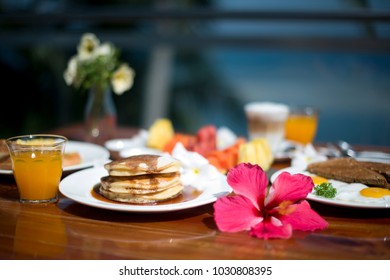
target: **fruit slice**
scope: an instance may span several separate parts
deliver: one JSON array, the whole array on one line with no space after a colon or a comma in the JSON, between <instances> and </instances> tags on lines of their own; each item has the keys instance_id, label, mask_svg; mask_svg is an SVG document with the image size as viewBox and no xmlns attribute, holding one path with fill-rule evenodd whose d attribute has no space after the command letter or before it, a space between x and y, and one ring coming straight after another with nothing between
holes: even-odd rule
<instances>
[{"instance_id":1,"label":"fruit slice","mask_svg":"<svg viewBox=\"0 0 390 280\"><path fill-rule=\"evenodd\" d=\"M210 163L216 167L221 173L227 173L229 169L233 168L237 163L238 161L238 156L239 148L242 144L246 142L245 138L241 137L239 137L234 145L232 145L222 150L215 150L209 153L206 158L208 159Z\"/></svg>"},{"instance_id":2,"label":"fruit slice","mask_svg":"<svg viewBox=\"0 0 390 280\"><path fill-rule=\"evenodd\" d=\"M158 119L150 126L149 131L147 142L147 146L150 148L158 149L159 150L163 150L163 149L168 142L174 137L174 129L172 123L169 119L164 118Z\"/></svg>"},{"instance_id":3,"label":"fruit slice","mask_svg":"<svg viewBox=\"0 0 390 280\"><path fill-rule=\"evenodd\" d=\"M258 138L246 143L242 144L239 149L239 154L238 161L239 163L244 162L254 164L258 164L265 171L269 169L274 159L268 140L265 138Z\"/></svg>"},{"instance_id":4,"label":"fruit slice","mask_svg":"<svg viewBox=\"0 0 390 280\"><path fill-rule=\"evenodd\" d=\"M181 133L176 133L168 142L165 146L164 145L163 152L173 153L172 152L174 148L178 142L182 143L185 148L189 151L192 151L194 146L196 143L196 137L192 135Z\"/></svg>"},{"instance_id":5,"label":"fruit slice","mask_svg":"<svg viewBox=\"0 0 390 280\"><path fill-rule=\"evenodd\" d=\"M193 151L197 152L203 156L205 157L211 152L215 150L216 150L217 136L217 130L215 126L213 125L208 125L201 127L198 131L196 137L197 137L197 141L194 147L193 146Z\"/></svg>"}]
</instances>

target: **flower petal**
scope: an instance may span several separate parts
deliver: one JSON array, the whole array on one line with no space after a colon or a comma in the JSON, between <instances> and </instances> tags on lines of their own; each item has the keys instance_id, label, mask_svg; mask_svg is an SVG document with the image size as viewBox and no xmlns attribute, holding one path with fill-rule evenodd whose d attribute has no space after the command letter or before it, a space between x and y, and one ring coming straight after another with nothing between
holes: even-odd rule
<instances>
[{"instance_id":1,"label":"flower petal","mask_svg":"<svg viewBox=\"0 0 390 280\"><path fill-rule=\"evenodd\" d=\"M244 196L248 198L257 209L262 209L264 205L264 200L266 195L268 182L268 178L266 174L261 167L257 165L253 165L249 163L240 163L233 168L228 171L227 178L227 182L233 189L236 194Z\"/></svg>"},{"instance_id":2,"label":"flower petal","mask_svg":"<svg viewBox=\"0 0 390 280\"><path fill-rule=\"evenodd\" d=\"M295 202L306 198L309 192L311 192L314 186L314 184L311 177L302 174L298 174L292 175L287 172L282 172L276 179L271 187L268 195L266 201L266 206L269 210L277 206L282 202L286 200L293 202Z\"/></svg>"},{"instance_id":3,"label":"flower petal","mask_svg":"<svg viewBox=\"0 0 390 280\"><path fill-rule=\"evenodd\" d=\"M134 71L131 67L129 67L127 63L124 63L120 65L120 66L113 74L111 79L111 83L114 91L117 95L121 95L122 94L126 91L132 88L134 81L135 72Z\"/></svg>"},{"instance_id":4,"label":"flower petal","mask_svg":"<svg viewBox=\"0 0 390 280\"><path fill-rule=\"evenodd\" d=\"M77 75L77 58L76 56L72 56L68 63L67 69L65 70L64 74L64 78L67 85L71 85L74 81Z\"/></svg>"},{"instance_id":5,"label":"flower petal","mask_svg":"<svg viewBox=\"0 0 390 280\"><path fill-rule=\"evenodd\" d=\"M181 142L178 142L173 149L171 153L172 156L181 161L183 168L188 169L196 168L200 168L201 166L208 165L209 161L199 153L191 151L188 151Z\"/></svg>"},{"instance_id":6,"label":"flower petal","mask_svg":"<svg viewBox=\"0 0 390 280\"><path fill-rule=\"evenodd\" d=\"M78 56L80 60L87 60L93 58L95 54L96 48L100 45L100 41L96 36L95 34L91 33L84 33L82 37L80 42L77 48L78 50Z\"/></svg>"},{"instance_id":7,"label":"flower petal","mask_svg":"<svg viewBox=\"0 0 390 280\"><path fill-rule=\"evenodd\" d=\"M289 223L284 223L274 217L270 217L272 218L262 221L264 222L259 223L254 227L250 230L250 235L254 237L266 239L277 238L287 239L287 238L291 237L292 233L292 227Z\"/></svg>"},{"instance_id":8,"label":"flower petal","mask_svg":"<svg viewBox=\"0 0 390 280\"><path fill-rule=\"evenodd\" d=\"M95 55L98 56L112 56L114 52L114 47L109 43L104 43L95 48Z\"/></svg>"},{"instance_id":9,"label":"flower petal","mask_svg":"<svg viewBox=\"0 0 390 280\"><path fill-rule=\"evenodd\" d=\"M189 185L193 186L200 190L204 189L204 187L208 185L210 180L222 176L215 166L209 164L209 161L200 154L192 151L188 151L180 141L175 146L171 153L172 156L177 159L182 163L182 174L181 172L182 181Z\"/></svg>"},{"instance_id":10,"label":"flower petal","mask_svg":"<svg viewBox=\"0 0 390 280\"><path fill-rule=\"evenodd\" d=\"M257 210L246 197L238 195L234 196L230 196L219 198L214 204L214 218L216 223L219 230L229 232L236 232L246 230L248 230L255 225L261 222L263 218Z\"/></svg>"},{"instance_id":11,"label":"flower petal","mask_svg":"<svg viewBox=\"0 0 390 280\"><path fill-rule=\"evenodd\" d=\"M294 230L310 231L319 230L325 229L328 225L328 224L319 214L312 210L309 203L305 200L304 200L298 204L292 205L289 207L294 207L294 211L293 211L288 215L284 215L278 218L284 223L292 224L291 225Z\"/></svg>"}]
</instances>

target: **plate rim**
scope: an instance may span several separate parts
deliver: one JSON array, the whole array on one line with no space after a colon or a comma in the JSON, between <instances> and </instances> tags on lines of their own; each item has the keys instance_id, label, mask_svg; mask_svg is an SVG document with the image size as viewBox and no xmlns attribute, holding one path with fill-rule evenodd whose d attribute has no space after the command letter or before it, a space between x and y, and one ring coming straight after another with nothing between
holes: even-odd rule
<instances>
[{"instance_id":1,"label":"plate rim","mask_svg":"<svg viewBox=\"0 0 390 280\"><path fill-rule=\"evenodd\" d=\"M104 156L98 158L96 159L103 160L107 160L110 158L110 154L109 150L102 146L97 144L86 142L81 141L69 140L66 147L70 144L73 145L85 146L92 147L101 151ZM63 168L63 172L67 172L77 170L84 169L90 167L94 165L93 161L89 162L86 162L74 165L68 166ZM8 175L12 175L14 170L10 169L11 170L6 169L0 169L0 174Z\"/></svg>"},{"instance_id":2,"label":"plate rim","mask_svg":"<svg viewBox=\"0 0 390 280\"><path fill-rule=\"evenodd\" d=\"M184 210L194 208L214 202L220 197L230 194L233 191L224 179L222 183L223 187L218 188L218 192L212 192L202 199L202 195L192 200L173 204L153 205L145 205L123 204L105 202L97 200L90 194L91 188L99 182L99 178L93 178L91 175L101 174L101 176L106 175L106 170L102 167L90 167L71 174L62 179L59 186L59 190L62 195L78 203L92 207L109 210L125 212L148 213L160 213ZM82 195L73 194L66 188L71 188L66 184L71 184L67 181L75 180L77 176L90 175L85 177L91 180L78 188L81 188ZM221 173L219 177L215 179L221 180L227 177ZM87 184L91 184L91 186L87 186Z\"/></svg>"},{"instance_id":3,"label":"plate rim","mask_svg":"<svg viewBox=\"0 0 390 280\"><path fill-rule=\"evenodd\" d=\"M313 195L315 194L309 193L306 199L319 203L335 206L351 208L374 209L390 209L390 204L386 205L379 205L364 203L356 202L352 201L336 200L328 198L320 197ZM286 171L291 173L291 171L298 173L304 174L304 170L301 169L296 167L291 166L289 167L283 168L277 171L271 175L270 182L273 183L277 176L282 172ZM344 182L333 180L339 182L344 183ZM367 187L369 186L364 185Z\"/></svg>"}]
</instances>

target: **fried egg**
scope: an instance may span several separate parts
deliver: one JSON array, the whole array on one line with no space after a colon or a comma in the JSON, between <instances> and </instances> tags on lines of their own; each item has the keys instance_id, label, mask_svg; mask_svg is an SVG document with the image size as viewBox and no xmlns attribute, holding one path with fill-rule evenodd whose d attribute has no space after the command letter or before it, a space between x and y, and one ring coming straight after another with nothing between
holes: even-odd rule
<instances>
[{"instance_id":1,"label":"fried egg","mask_svg":"<svg viewBox=\"0 0 390 280\"><path fill-rule=\"evenodd\" d=\"M369 187L366 185L358 183L348 183L322 177L305 171L301 171L293 168L290 168L274 173L271 178L271 182L273 183L279 174L284 171L290 172L292 174L302 174L311 177L315 186L319 185L322 183L330 183L335 188L337 192L335 198L325 198L316 195L313 187L312 197L323 199L332 200L336 202L342 202L361 205L361 204L383 207L390 207L390 190L388 189L376 187Z\"/></svg>"},{"instance_id":2,"label":"fried egg","mask_svg":"<svg viewBox=\"0 0 390 280\"><path fill-rule=\"evenodd\" d=\"M327 183L329 182L328 179L325 178L320 176L314 175L309 176L311 177L315 186L318 185L319 185L323 183Z\"/></svg>"},{"instance_id":3,"label":"fried egg","mask_svg":"<svg viewBox=\"0 0 390 280\"><path fill-rule=\"evenodd\" d=\"M337 191L336 195L334 199L345 201L354 202L375 204L379 204L386 203L390 204L390 190L384 188L374 187L368 187L365 185L358 183L353 183L351 184L333 180L329 180L323 177L311 174L310 175L315 186L319 185L323 183L332 183L332 185Z\"/></svg>"},{"instance_id":4,"label":"fried egg","mask_svg":"<svg viewBox=\"0 0 390 280\"><path fill-rule=\"evenodd\" d=\"M390 196L390 190L382 188L376 187L369 187L361 190L360 193L362 196L374 198L381 198L385 196Z\"/></svg>"},{"instance_id":5,"label":"fried egg","mask_svg":"<svg viewBox=\"0 0 390 280\"><path fill-rule=\"evenodd\" d=\"M341 182L333 182L332 185L336 188L337 192L335 198L335 199L345 201L364 203L373 204L381 204L385 203L390 205L390 191L385 189L377 190L373 190L381 188L372 188L362 184L358 183L349 183L351 184Z\"/></svg>"}]
</instances>

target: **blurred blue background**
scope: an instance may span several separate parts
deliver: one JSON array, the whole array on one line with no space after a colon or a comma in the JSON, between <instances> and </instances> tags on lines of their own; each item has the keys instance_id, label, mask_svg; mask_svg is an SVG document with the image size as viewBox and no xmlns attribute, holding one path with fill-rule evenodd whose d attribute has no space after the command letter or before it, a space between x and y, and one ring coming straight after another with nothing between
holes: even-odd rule
<instances>
[{"instance_id":1,"label":"blurred blue background","mask_svg":"<svg viewBox=\"0 0 390 280\"><path fill-rule=\"evenodd\" d=\"M318 108L320 113L316 142L328 142L343 139L355 144L390 146L390 1L381 0L361 1L343 0L311 1L307 0L245 1L212 0L208 1L35 1L2 0L1 4L0 27L0 62L3 85L0 115L0 137L4 138L17 134L47 131L55 127L82 121L86 97L65 84L62 74L83 33L92 31L103 41L111 41L123 50L121 59L127 61L137 72L133 89L122 96L114 96L120 125L148 128L156 118L167 117L171 119L176 130L191 133L207 124L230 127L237 134L246 136L246 123L242 106L249 101L272 101L295 105L310 105ZM12 103L4 102L8 98Z\"/></svg>"}]
</instances>

